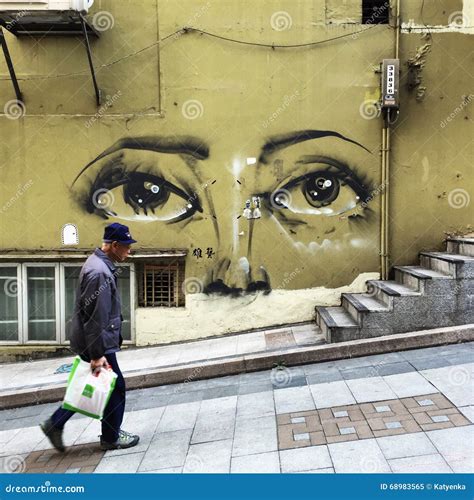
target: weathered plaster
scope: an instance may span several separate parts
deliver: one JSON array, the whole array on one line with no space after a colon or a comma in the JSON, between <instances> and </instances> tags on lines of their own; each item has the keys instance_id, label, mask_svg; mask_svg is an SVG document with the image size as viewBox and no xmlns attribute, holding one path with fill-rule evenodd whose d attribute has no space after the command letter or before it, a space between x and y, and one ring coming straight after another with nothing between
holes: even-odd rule
<instances>
[{"instance_id":1,"label":"weathered plaster","mask_svg":"<svg viewBox=\"0 0 474 500\"><path fill-rule=\"evenodd\" d=\"M136 316L137 345L146 345L202 338L234 332L296 322L311 321L314 317L315 304L329 306L340 305L340 295L344 292L362 292L366 290L366 280L378 279L379 273L362 273L349 285L333 289L323 287L295 290L278 289L267 295L260 294L238 298L218 297L210 297L204 294L191 294L186 297L186 308L138 308Z\"/></svg>"},{"instance_id":2,"label":"weathered plaster","mask_svg":"<svg viewBox=\"0 0 474 500\"><path fill-rule=\"evenodd\" d=\"M423 81L422 72L426 62L426 56L431 49L431 43L427 43L418 48L415 55L407 60L408 72L407 85L409 90L413 90L416 89L416 101L422 101L425 95L426 90L426 86L421 85Z\"/></svg>"}]
</instances>

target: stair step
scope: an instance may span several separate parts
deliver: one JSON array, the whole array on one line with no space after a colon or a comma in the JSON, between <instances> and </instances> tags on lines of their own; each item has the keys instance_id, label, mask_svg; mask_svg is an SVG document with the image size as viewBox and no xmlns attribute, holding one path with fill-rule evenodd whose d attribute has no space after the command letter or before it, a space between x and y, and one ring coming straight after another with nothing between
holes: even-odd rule
<instances>
[{"instance_id":1,"label":"stair step","mask_svg":"<svg viewBox=\"0 0 474 500\"><path fill-rule=\"evenodd\" d=\"M343 307L337 306L331 307L317 307L317 310L321 318L329 328L359 328L359 326L352 316Z\"/></svg>"},{"instance_id":2,"label":"stair step","mask_svg":"<svg viewBox=\"0 0 474 500\"><path fill-rule=\"evenodd\" d=\"M446 252L420 252L420 262L422 266L444 273L451 275L456 278L464 279L467 278L474 278L474 257L472 256L457 254L450 254Z\"/></svg>"},{"instance_id":3,"label":"stair step","mask_svg":"<svg viewBox=\"0 0 474 500\"><path fill-rule=\"evenodd\" d=\"M450 238L447 238L446 242L447 244L447 252L454 254L470 256L474 256L474 238L462 237L454 237Z\"/></svg>"},{"instance_id":4,"label":"stair step","mask_svg":"<svg viewBox=\"0 0 474 500\"><path fill-rule=\"evenodd\" d=\"M470 237L450 237L445 240L448 242L453 242L466 243L474 245L474 238Z\"/></svg>"},{"instance_id":5,"label":"stair step","mask_svg":"<svg viewBox=\"0 0 474 500\"><path fill-rule=\"evenodd\" d=\"M407 273L420 279L430 279L435 278L450 279L454 278L450 275L446 274L430 269L420 266L394 266L394 269Z\"/></svg>"},{"instance_id":6,"label":"stair step","mask_svg":"<svg viewBox=\"0 0 474 500\"><path fill-rule=\"evenodd\" d=\"M446 262L453 263L474 262L474 257L465 255L457 254L451 254L443 252L420 252L420 255L441 260Z\"/></svg>"},{"instance_id":7,"label":"stair step","mask_svg":"<svg viewBox=\"0 0 474 500\"><path fill-rule=\"evenodd\" d=\"M421 296L421 293L407 286L395 281L391 280L384 281L380 280L370 280L366 283L381 289L385 293L390 296Z\"/></svg>"},{"instance_id":8,"label":"stair step","mask_svg":"<svg viewBox=\"0 0 474 500\"><path fill-rule=\"evenodd\" d=\"M376 299L372 296L368 294L363 294L359 293L355 294L349 293L343 293L342 298L346 300L359 312L388 312L389 308L384 304Z\"/></svg>"}]
</instances>

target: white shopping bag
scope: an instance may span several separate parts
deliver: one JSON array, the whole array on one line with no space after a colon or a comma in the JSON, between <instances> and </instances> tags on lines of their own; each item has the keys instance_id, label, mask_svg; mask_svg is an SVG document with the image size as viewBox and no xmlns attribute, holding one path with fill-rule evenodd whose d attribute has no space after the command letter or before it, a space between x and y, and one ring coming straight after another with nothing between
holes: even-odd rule
<instances>
[{"instance_id":1,"label":"white shopping bag","mask_svg":"<svg viewBox=\"0 0 474 500\"><path fill-rule=\"evenodd\" d=\"M90 363L83 361L78 355L74 360L62 406L64 408L70 410L98 419L102 418L106 406L115 387L117 376L112 370L102 367L92 372Z\"/></svg>"}]
</instances>

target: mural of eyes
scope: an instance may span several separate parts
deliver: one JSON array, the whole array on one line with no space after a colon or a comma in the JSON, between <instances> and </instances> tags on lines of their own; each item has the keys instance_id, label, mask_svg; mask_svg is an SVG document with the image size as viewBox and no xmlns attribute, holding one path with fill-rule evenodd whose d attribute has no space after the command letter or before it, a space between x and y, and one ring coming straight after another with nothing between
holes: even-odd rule
<instances>
[{"instance_id":1,"label":"mural of eyes","mask_svg":"<svg viewBox=\"0 0 474 500\"><path fill-rule=\"evenodd\" d=\"M320 162L321 167L311 172L292 179L277 188L270 196L271 205L278 209L288 209L294 213L299 214L336 216L355 208L358 204L367 202L370 198L370 191L366 186L363 179L345 164L331 159L325 159Z\"/></svg>"},{"instance_id":2,"label":"mural of eyes","mask_svg":"<svg viewBox=\"0 0 474 500\"><path fill-rule=\"evenodd\" d=\"M163 221L169 223L177 222L188 218L198 211L203 212L198 197L195 193L188 193L174 184L159 176L150 173L125 170L123 167L114 167L99 174L89 190L87 202L87 210L91 213L97 213L105 218L112 216L131 221Z\"/></svg>"}]
</instances>

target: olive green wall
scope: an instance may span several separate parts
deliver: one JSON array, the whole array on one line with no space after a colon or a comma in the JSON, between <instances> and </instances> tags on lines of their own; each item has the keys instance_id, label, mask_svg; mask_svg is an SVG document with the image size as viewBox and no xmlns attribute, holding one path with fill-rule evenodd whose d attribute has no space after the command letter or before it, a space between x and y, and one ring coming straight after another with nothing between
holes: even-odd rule
<instances>
[{"instance_id":1,"label":"olive green wall","mask_svg":"<svg viewBox=\"0 0 474 500\"><path fill-rule=\"evenodd\" d=\"M81 248L91 249L99 243L105 224L116 221L127 224L138 243L136 249L187 248L186 277L199 290L220 278L229 286L245 288L250 280L272 289L336 288L351 284L360 274L379 272L381 120L373 103L379 96L379 75L375 71L383 58L394 57L395 30L388 26L360 26L360 1L323 1L163 0L127 1L97 0L87 18L110 25L92 45L98 80L105 97L103 106L97 110L84 47L78 38L19 39L6 35L25 99L26 114L14 120L10 109L0 116L1 192L2 203L0 248L25 250L61 248L61 227L66 223L78 224ZM432 35L404 30L400 38L401 80L401 111L392 133L390 204L390 263L413 264L420 249L439 247L446 232L469 232L472 219L472 109L473 35L455 28ZM102 177L116 168L118 174L128 173L137 187L162 178L175 186L164 203L155 198L155 213L136 215L118 186L99 198L96 191L107 187ZM447 25L451 15L463 12L462 0L445 0L422 10L422 0L402 1L402 22ZM339 39L308 47L276 48L239 44L195 32L175 33L186 25L245 42L291 45L333 38ZM15 98L4 60L0 60L0 96L2 105ZM325 204L308 201L308 180L326 183ZM261 218L250 221L242 216L246 200L261 195ZM265 142L282 143L294 132L307 139L261 156ZM281 209L264 196L281 189L289 199L289 209ZM179 149L192 136L199 144L200 160ZM89 213L94 201L108 204L118 216L105 219L101 210ZM190 217L171 224L162 221L185 209L191 199ZM74 183L82 168L114 144L111 153L92 164ZM407 88L409 69L420 81L411 91ZM331 131L332 135L317 138L307 130ZM204 256L198 259L192 251L201 248Z\"/></svg>"}]
</instances>

